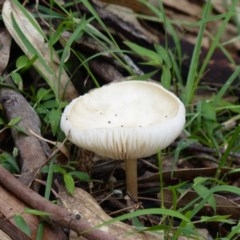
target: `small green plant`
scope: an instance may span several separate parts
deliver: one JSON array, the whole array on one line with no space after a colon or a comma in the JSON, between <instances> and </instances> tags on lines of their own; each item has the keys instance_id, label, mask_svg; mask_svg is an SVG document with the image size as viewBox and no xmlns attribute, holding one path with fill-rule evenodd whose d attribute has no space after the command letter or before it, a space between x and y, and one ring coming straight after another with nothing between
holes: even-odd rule
<instances>
[{"instance_id":1,"label":"small green plant","mask_svg":"<svg viewBox=\"0 0 240 240\"><path fill-rule=\"evenodd\" d=\"M28 236L31 237L31 232L30 228L23 217L21 217L23 216L19 214L15 214L13 218L17 227Z\"/></svg>"},{"instance_id":2,"label":"small green plant","mask_svg":"<svg viewBox=\"0 0 240 240\"><path fill-rule=\"evenodd\" d=\"M20 172L20 171L17 160L18 151L15 147L12 153L13 154L7 153L9 152L3 151L0 155L0 164L5 168L11 172L16 174Z\"/></svg>"},{"instance_id":3,"label":"small green plant","mask_svg":"<svg viewBox=\"0 0 240 240\"><path fill-rule=\"evenodd\" d=\"M22 215L25 214L29 214L43 218L49 216L49 213L41 211L40 211L33 209L25 208L23 212L20 214L15 214L13 217L15 223L18 228L28 236L31 237L31 230L29 226Z\"/></svg>"},{"instance_id":4,"label":"small green plant","mask_svg":"<svg viewBox=\"0 0 240 240\"><path fill-rule=\"evenodd\" d=\"M51 164L48 168L48 166L43 168L41 172L48 173L48 175L50 170L52 174L53 173L57 173L62 175L65 186L69 194L73 194L75 186L74 178L76 181L86 182L90 181L90 177L86 173L79 171L74 170L74 168L69 165L63 166L58 165L60 164Z\"/></svg>"},{"instance_id":5,"label":"small green plant","mask_svg":"<svg viewBox=\"0 0 240 240\"><path fill-rule=\"evenodd\" d=\"M62 110L66 105L67 103L63 101L57 101L55 97L53 92L49 89L43 88L39 88L36 93L34 88L33 90L32 88L32 95L33 95L32 99L32 103L33 107L45 124L44 127L45 129L50 128L52 134L55 136L59 135L59 125L62 112Z\"/></svg>"}]
</instances>

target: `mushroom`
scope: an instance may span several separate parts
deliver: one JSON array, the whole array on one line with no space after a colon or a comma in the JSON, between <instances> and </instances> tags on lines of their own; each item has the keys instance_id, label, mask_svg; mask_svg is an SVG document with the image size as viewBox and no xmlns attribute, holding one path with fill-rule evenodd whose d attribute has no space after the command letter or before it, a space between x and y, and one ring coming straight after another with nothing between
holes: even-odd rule
<instances>
[{"instance_id":1,"label":"mushroom","mask_svg":"<svg viewBox=\"0 0 240 240\"><path fill-rule=\"evenodd\" d=\"M183 104L175 95L158 84L154 82L135 80L128 80L130 81L115 82L93 90L88 93L73 100L65 109L62 115L61 122L61 128L68 137L71 142L84 149L89 150L100 156L125 161L125 166L127 189L128 193L134 198L137 198L138 193L137 182L137 159L150 156L165 148L176 139L183 129L185 122L185 108Z\"/></svg>"}]
</instances>

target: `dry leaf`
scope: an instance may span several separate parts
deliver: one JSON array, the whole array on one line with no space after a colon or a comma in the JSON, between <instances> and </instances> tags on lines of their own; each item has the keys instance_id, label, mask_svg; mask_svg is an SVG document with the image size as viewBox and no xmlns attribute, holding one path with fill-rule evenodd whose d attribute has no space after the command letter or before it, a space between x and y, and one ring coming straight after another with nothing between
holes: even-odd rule
<instances>
[{"instance_id":1,"label":"dry leaf","mask_svg":"<svg viewBox=\"0 0 240 240\"><path fill-rule=\"evenodd\" d=\"M79 213L80 216L91 223L91 225L96 226L101 224L112 219L111 217L107 215L91 195L85 191L79 188L76 188L73 196L68 195L66 191L65 191L63 187L59 186L59 199L62 205L64 205L70 212L74 214ZM164 236L159 230L158 234L153 233L149 232L144 232L140 233L135 231L133 227L129 225L122 222L117 222L110 225L104 226L100 228L103 231L107 232L113 236L115 240L163 240ZM199 232L198 239L201 240L207 239L208 231L204 229L197 229L198 234ZM71 239L83 240L83 238L79 236L73 235L73 232L70 238ZM177 240L193 240L193 238L180 236Z\"/></svg>"},{"instance_id":2,"label":"dry leaf","mask_svg":"<svg viewBox=\"0 0 240 240\"><path fill-rule=\"evenodd\" d=\"M9 59L10 51L11 41L11 37L7 31L5 30L1 30L0 33L0 57L1 55L0 62L0 74L2 74L2 73L6 67L8 63Z\"/></svg>"},{"instance_id":3,"label":"dry leaf","mask_svg":"<svg viewBox=\"0 0 240 240\"><path fill-rule=\"evenodd\" d=\"M136 37L152 44L157 43L159 38L150 32L140 24L135 14L132 9L118 5L120 3L118 2L115 4L104 4L97 0L93 1L100 9L104 9L104 13L105 17L111 19L112 23L113 22L126 32Z\"/></svg>"},{"instance_id":4,"label":"dry leaf","mask_svg":"<svg viewBox=\"0 0 240 240\"><path fill-rule=\"evenodd\" d=\"M145 14L152 15L152 11L147 8L144 4L139 1L133 0L132 1L126 0L99 0L101 1L110 4L114 4L126 7L135 11L135 12L139 12ZM159 4L158 0L149 0L148 2L154 6L157 7L159 6Z\"/></svg>"},{"instance_id":5,"label":"dry leaf","mask_svg":"<svg viewBox=\"0 0 240 240\"><path fill-rule=\"evenodd\" d=\"M59 66L59 59L55 51L45 41L46 37L41 28L30 12L25 9L21 4L14 0L6 0L3 5L2 14L3 20L7 29L13 38L22 50L28 57L30 59L36 58L33 64L34 66L46 81L53 90L56 96L65 99L70 100L78 96L77 92L70 80L68 76L63 68Z\"/></svg>"},{"instance_id":6,"label":"dry leaf","mask_svg":"<svg viewBox=\"0 0 240 240\"><path fill-rule=\"evenodd\" d=\"M176 0L164 0L163 2L165 6L174 9L174 10L175 13L180 12L190 16L195 17L193 18L199 17L201 16L202 8L196 3L192 1L188 1L184 0L185 1L179 1L177 5L176 2ZM158 0L152 0L152 2L155 2L155 6L157 4Z\"/></svg>"},{"instance_id":7,"label":"dry leaf","mask_svg":"<svg viewBox=\"0 0 240 240\"><path fill-rule=\"evenodd\" d=\"M77 187L74 192L73 196L68 195L64 189L61 189L59 193L59 198L61 202L70 212L75 213L79 213L82 218L88 221L92 226L96 226L101 224L111 219L111 217L107 215L95 200L92 196L85 191ZM159 235L148 233L139 233L134 230L131 226L121 222L118 222L113 224L101 227L100 230L108 233L114 236L116 240L159 240L164 239L160 233ZM80 237L75 236L76 238L72 237L71 239L83 239Z\"/></svg>"}]
</instances>

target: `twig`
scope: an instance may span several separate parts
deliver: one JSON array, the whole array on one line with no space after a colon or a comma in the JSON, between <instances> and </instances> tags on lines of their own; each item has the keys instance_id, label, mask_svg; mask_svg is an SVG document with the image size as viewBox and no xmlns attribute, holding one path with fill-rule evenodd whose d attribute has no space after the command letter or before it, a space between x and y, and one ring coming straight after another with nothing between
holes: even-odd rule
<instances>
[{"instance_id":1,"label":"twig","mask_svg":"<svg viewBox=\"0 0 240 240\"><path fill-rule=\"evenodd\" d=\"M87 239L92 240L92 239L99 240L114 240L114 237L98 229L94 228L84 219L77 220L74 214L69 213L66 209L56 205L47 200L40 195L24 185L5 169L0 165L0 184L6 189L25 203L30 207L37 210L42 211L49 213L49 216L45 219L49 222L58 226L71 229L81 235Z\"/></svg>"}]
</instances>

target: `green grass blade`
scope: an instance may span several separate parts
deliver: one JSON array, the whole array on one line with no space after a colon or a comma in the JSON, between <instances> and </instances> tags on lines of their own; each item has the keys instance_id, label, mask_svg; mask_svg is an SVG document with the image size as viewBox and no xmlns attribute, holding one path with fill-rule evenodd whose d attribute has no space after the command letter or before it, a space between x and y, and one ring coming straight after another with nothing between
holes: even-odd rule
<instances>
[{"instance_id":1,"label":"green grass blade","mask_svg":"<svg viewBox=\"0 0 240 240\"><path fill-rule=\"evenodd\" d=\"M225 18L222 22L222 23L217 32L217 33L212 40L213 40L207 54L204 58L204 61L199 72L199 78L203 75L210 60L214 51L219 44L219 42L226 29L227 25L232 17L235 13L235 11L237 4L238 0L234 0L232 3L230 10L226 13ZM197 80L195 84L198 85L199 79ZM195 87L196 89L196 86Z\"/></svg>"},{"instance_id":2,"label":"green grass blade","mask_svg":"<svg viewBox=\"0 0 240 240\"><path fill-rule=\"evenodd\" d=\"M204 7L203 13L199 30L196 42L191 60L190 66L189 67L189 71L187 79L185 88L183 92L183 98L182 96L183 101L186 105L191 103L194 94L196 89L196 84L195 82L198 77L198 70L199 58L201 49L202 41L204 35L204 31L206 26L207 21L206 20L211 10L211 1L208 0Z\"/></svg>"},{"instance_id":3,"label":"green grass blade","mask_svg":"<svg viewBox=\"0 0 240 240\"><path fill-rule=\"evenodd\" d=\"M105 222L102 224L97 227L99 227L112 224L118 221L122 221L128 219L145 215L151 215L149 214L155 215L159 215L168 216L180 219L188 224L192 225L192 224L189 218L177 211L169 209L161 208L152 208L148 209L138 210L137 211L125 214L114 218L110 220Z\"/></svg>"}]
</instances>

